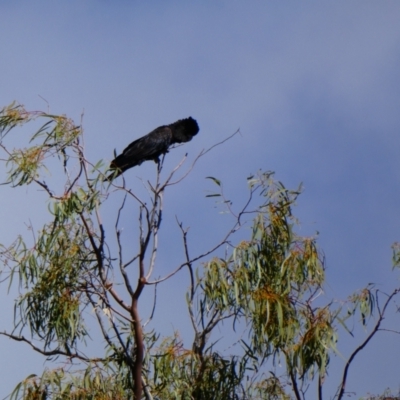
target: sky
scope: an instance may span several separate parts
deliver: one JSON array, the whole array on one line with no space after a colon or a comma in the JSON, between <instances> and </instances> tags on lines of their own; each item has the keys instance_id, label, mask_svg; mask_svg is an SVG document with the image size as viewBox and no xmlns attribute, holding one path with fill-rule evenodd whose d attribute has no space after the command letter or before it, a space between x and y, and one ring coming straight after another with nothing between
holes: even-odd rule
<instances>
[{"instance_id":1,"label":"sky","mask_svg":"<svg viewBox=\"0 0 400 400\"><path fill-rule=\"evenodd\" d=\"M72 0L67 2L3 0L0 4L1 23L0 28L0 108L15 100L30 110L42 110L67 115L80 122L82 114L87 158L96 161L102 159L106 164L129 143L158 126L191 116L199 122L200 132L190 143L168 154L167 166L174 166L187 151L190 161L201 151L224 139L239 129L240 133L202 158L188 178L167 198L171 221L176 215L191 228L193 252L206 248L227 226L227 221L213 201L204 197L213 187L207 176L214 176L221 180L235 207L239 207L246 195L246 178L260 169L275 171L276 178L292 189L303 183L303 193L297 201L296 214L301 222L298 233L311 236L319 232L318 242L326 257L327 279L325 294L328 299L342 299L371 282L386 291L399 285L399 273L391 270L391 244L400 240L400 111L400 3L396 1L250 1L161 2ZM382 333L357 360L349 378L350 399L369 393L380 393L387 387L397 390L400 385L397 360L400 356L398 340L394 334ZM27 234L30 221L37 229L47 216L42 194L29 187L12 191L2 186L0 242L9 244L20 232ZM9 362L0 364L0 399L9 393L20 379L43 368L43 359L0 337L0 352ZM154 164L149 163L127 173L128 185L141 185L139 178L154 175ZM327 399L335 386L343 359L338 356L327 384ZM342 338L343 357L367 334L362 331L357 338ZM154 322L178 329L179 319L165 312ZM169 272L169 262L160 261L159 275ZM1 293L3 304L12 304L2 285ZM398 315L392 314L389 322L398 329ZM173 248L175 242L167 237L165 247ZM178 308L169 291L164 295ZM28 146L21 136L16 145ZM111 221L114 215L111 207L106 217Z\"/></svg>"}]
</instances>

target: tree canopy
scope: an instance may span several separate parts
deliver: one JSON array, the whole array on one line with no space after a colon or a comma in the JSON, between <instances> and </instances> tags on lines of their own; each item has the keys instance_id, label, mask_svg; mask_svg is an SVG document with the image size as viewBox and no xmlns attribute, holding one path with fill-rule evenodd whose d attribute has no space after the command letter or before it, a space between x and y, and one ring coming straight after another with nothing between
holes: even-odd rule
<instances>
[{"instance_id":1,"label":"tree canopy","mask_svg":"<svg viewBox=\"0 0 400 400\"><path fill-rule=\"evenodd\" d=\"M206 251L194 254L189 244L202 239L190 237L188 227L176 217L180 240L176 245L185 257L162 278L157 270L159 244L163 239L164 198L184 179L190 179L190 172L200 157L206 156L208 150L202 150L188 167L186 157L171 171L163 172L163 158L155 167L154 181L146 182L147 198L141 197L122 180L106 181L107 167L102 161L91 163L84 152L82 127L65 116L26 111L22 105L12 104L0 110L0 144L8 177L3 192L20 186L35 185L47 194L49 220L28 239L21 235L0 246L2 288L17 285L20 295L15 299L14 324L12 331L1 330L0 334L19 342L49 360L41 375L31 375L16 385L10 399L282 399L331 398L342 399L345 395L349 369L354 359L380 329L388 307L399 292L400 287L386 293L369 285L342 302L326 300L323 290L325 279L325 259L317 243L317 237L298 236L294 206L302 188L291 190L275 179L272 172L259 171L247 179L248 197L242 206L234 209L225 195L222 182L217 177L208 177L214 191L207 196L231 215L232 223L223 237ZM166 299L157 299L157 287L170 284L172 277L178 274L189 276L189 286L173 291L172 296L181 296L187 307L187 329L192 329L194 338L189 348L177 333L167 337L161 329L147 329L153 311L145 322L139 308L145 291L153 293L153 310ZM323 393L331 357L338 352L339 327L351 335L354 323L363 325L369 331L344 363L342 376L338 378L337 393ZM135 252L126 243L121 223L122 215L128 215L132 230L137 232ZM112 201L117 216L111 229L103 224L102 209ZM11 148L7 141L12 135L31 133L27 139L21 138L29 147ZM400 267L400 252L393 245L393 266ZM214 333L227 328L230 335L221 337ZM285 365L285 374L277 374L277 364ZM57 179L50 181L49 172L56 168Z\"/></svg>"}]
</instances>

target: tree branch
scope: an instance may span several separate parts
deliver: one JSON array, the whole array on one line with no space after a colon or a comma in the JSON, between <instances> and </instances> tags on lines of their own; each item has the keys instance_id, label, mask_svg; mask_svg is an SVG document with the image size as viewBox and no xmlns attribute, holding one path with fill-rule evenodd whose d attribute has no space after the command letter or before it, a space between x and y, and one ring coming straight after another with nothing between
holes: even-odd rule
<instances>
[{"instance_id":1,"label":"tree branch","mask_svg":"<svg viewBox=\"0 0 400 400\"><path fill-rule=\"evenodd\" d=\"M352 362L356 356L370 341L379 329L381 323L384 318L384 316L386 309L393 297L399 293L400 289L395 289L388 297L383 307L382 312L378 306L379 317L376 324L371 332L363 342L353 352L347 362L345 366L338 396L338 400L342 399L344 394L347 381L347 377L350 366ZM376 293L378 294L378 290Z\"/></svg>"},{"instance_id":2,"label":"tree branch","mask_svg":"<svg viewBox=\"0 0 400 400\"><path fill-rule=\"evenodd\" d=\"M13 340L27 343L32 349L41 354L45 356L64 356L70 359L74 359L75 358L88 363L93 362L106 362L108 359L98 358L88 358L81 355L77 353L66 352L59 349L49 350L44 350L34 345L31 341L27 339L23 336L19 336L7 333L8 332L0 332L0 334L9 338Z\"/></svg>"}]
</instances>

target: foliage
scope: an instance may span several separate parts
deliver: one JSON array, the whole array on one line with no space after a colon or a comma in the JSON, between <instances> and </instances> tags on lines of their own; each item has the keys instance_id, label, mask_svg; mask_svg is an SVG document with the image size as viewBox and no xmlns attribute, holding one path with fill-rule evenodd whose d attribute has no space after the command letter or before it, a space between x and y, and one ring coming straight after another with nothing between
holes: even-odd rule
<instances>
[{"instance_id":1,"label":"foliage","mask_svg":"<svg viewBox=\"0 0 400 400\"><path fill-rule=\"evenodd\" d=\"M351 333L346 320L360 316L362 326L374 325L366 339L354 351L346 363L335 399L344 397L348 371L353 359L379 330L388 305L398 293L398 289L387 295L369 286L352 295L345 304L323 303L322 298L325 275L324 257L317 245L317 238L297 236L293 207L301 190L289 190L269 172L261 172L248 178L249 196L243 207L236 212L225 196L222 182L214 177L209 177L218 190L207 196L217 199L232 217L232 225L222 240L205 253L189 256L188 229L178 222L185 259L166 278L154 279L166 190L186 177L198 159L208 152L201 152L187 173L173 181L184 160L162 180L162 161L158 164L155 180L147 186L150 199L144 200L126 186L104 181L106 170L101 162L92 165L86 158L81 143L83 129L67 117L38 112L28 112L20 105L12 104L0 111L0 145L6 156L9 186L38 185L49 197L48 209L51 219L34 237L32 245L20 235L11 245L1 245L2 281L19 285L20 294L15 303L14 330L0 334L23 343L50 360L62 359L61 367L50 363L41 376L31 375L17 385L10 399L124 399L129 398L164 399L303 399L312 382L316 381L317 397L322 399L322 390L332 353L337 351L338 327L342 326ZM162 331L150 332L141 321L138 308L143 291L158 285L168 285L170 277L187 269L191 282L186 297L189 318L195 337L191 348L186 348L179 336L162 337ZM136 210L138 217L138 251L133 256L125 249L120 221L124 212L131 216ZM34 122L44 121L30 137L28 148L10 150L6 142L15 129ZM123 195L117 213L114 233L102 223L101 208L119 194ZM218 342L210 342L213 332L228 325L232 327L236 352L223 351ZM66 180L61 190L45 182L50 163L58 161ZM94 314L105 348L103 355L89 347L97 335L89 336L89 321ZM276 376L276 366L283 362L287 370L283 376ZM399 267L399 250L395 244L393 258L394 266ZM242 228L252 225L250 237L244 241ZM116 243L105 239L114 236Z\"/></svg>"},{"instance_id":2,"label":"foliage","mask_svg":"<svg viewBox=\"0 0 400 400\"><path fill-rule=\"evenodd\" d=\"M383 395L374 395L368 396L359 400L399 400L400 398L400 391L397 392L397 394L395 394L388 388L381 394Z\"/></svg>"}]
</instances>

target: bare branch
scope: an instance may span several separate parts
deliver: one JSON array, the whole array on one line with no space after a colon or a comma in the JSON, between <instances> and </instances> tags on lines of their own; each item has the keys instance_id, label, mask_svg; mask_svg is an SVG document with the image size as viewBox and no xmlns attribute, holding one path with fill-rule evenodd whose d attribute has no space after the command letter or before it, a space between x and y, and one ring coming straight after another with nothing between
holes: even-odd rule
<instances>
[{"instance_id":1,"label":"bare branch","mask_svg":"<svg viewBox=\"0 0 400 400\"><path fill-rule=\"evenodd\" d=\"M289 357L285 350L282 349L282 350L286 357L286 363L288 367L288 371L291 383L292 383L293 390L295 394L296 399L298 400L302 400L299 390L296 377L292 367L291 364Z\"/></svg>"},{"instance_id":2,"label":"bare branch","mask_svg":"<svg viewBox=\"0 0 400 400\"><path fill-rule=\"evenodd\" d=\"M124 280L125 285L131 298L133 298L134 294L133 288L132 287L124 265L123 266L122 257L122 249L120 237L120 232L118 229L117 234L117 239L119 251L119 257L120 271ZM136 259L134 258L132 262Z\"/></svg>"},{"instance_id":3,"label":"bare branch","mask_svg":"<svg viewBox=\"0 0 400 400\"><path fill-rule=\"evenodd\" d=\"M108 334L104 326L103 321L99 312L98 307L93 300L93 299L89 298L94 309L95 313L97 319L102 332L104 338L110 347L116 351L116 347L111 339ZM109 320L117 337L118 341L120 345L123 350L127 364L133 369L133 364L128 350L125 345L124 341L123 341L118 329L112 319L112 317L110 314Z\"/></svg>"},{"instance_id":4,"label":"bare branch","mask_svg":"<svg viewBox=\"0 0 400 400\"><path fill-rule=\"evenodd\" d=\"M142 377L142 381L143 389L145 396L146 400L153 400L153 397L150 392L149 387L149 386L145 380L143 376Z\"/></svg>"},{"instance_id":5,"label":"bare branch","mask_svg":"<svg viewBox=\"0 0 400 400\"><path fill-rule=\"evenodd\" d=\"M155 285L154 288L154 298L153 307L150 315L148 319L144 324L143 322L143 327L147 326L148 323L153 319L155 311L157 301L157 285Z\"/></svg>"},{"instance_id":6,"label":"bare branch","mask_svg":"<svg viewBox=\"0 0 400 400\"><path fill-rule=\"evenodd\" d=\"M217 249L226 244L229 244L228 239L233 233L237 231L237 224L235 224L233 228L227 234L222 241L221 241L211 249L205 252L204 253L193 258L188 262L186 261L183 263L172 272L166 276L155 281L149 281L145 283L149 285L160 283L168 279L173 276L178 272L184 267L197 261L211 254L217 250Z\"/></svg>"},{"instance_id":7,"label":"bare branch","mask_svg":"<svg viewBox=\"0 0 400 400\"><path fill-rule=\"evenodd\" d=\"M169 183L168 182L168 186L171 186L179 183L188 176L193 169L198 160L214 148L222 144L230 139L234 136L239 133L240 135L240 129L238 129L238 130L220 142L216 143L206 150L203 149L197 156L188 170L183 176L176 181ZM186 159L186 154L185 157Z\"/></svg>"},{"instance_id":8,"label":"bare branch","mask_svg":"<svg viewBox=\"0 0 400 400\"><path fill-rule=\"evenodd\" d=\"M396 296L400 291L400 289L395 289L388 297L384 304L384 305L381 311L378 304L378 309L379 317L374 327L371 332L363 342L353 352L349 358L345 366L341 382L338 396L338 400L342 399L345 392L346 385L348 372L351 364L353 360L356 356L370 341L375 335L378 330L379 330L381 322L383 321L386 309L389 304L395 295ZM378 290L376 293L378 294Z\"/></svg>"},{"instance_id":9,"label":"bare branch","mask_svg":"<svg viewBox=\"0 0 400 400\"><path fill-rule=\"evenodd\" d=\"M194 288L195 284L194 279L194 275L192 263L189 256L187 240L187 231L184 231L183 233L184 237L184 241L185 255L187 263L186 265L188 266L190 277L191 286L190 284L191 299L191 303L193 301L195 289Z\"/></svg>"},{"instance_id":10,"label":"bare branch","mask_svg":"<svg viewBox=\"0 0 400 400\"><path fill-rule=\"evenodd\" d=\"M175 167L167 178L164 183L160 188L160 190L164 190L166 186L167 186L171 185L169 183L174 175L181 167L183 165L187 158L187 154L185 154L185 156L183 158L176 167ZM187 172L184 176L184 177L187 176L188 173ZM182 177L179 181L183 179Z\"/></svg>"},{"instance_id":11,"label":"bare branch","mask_svg":"<svg viewBox=\"0 0 400 400\"><path fill-rule=\"evenodd\" d=\"M192 264L190 261L189 250L188 252L187 234L188 230L187 229L183 229L183 225L179 222L177 217L176 216L176 220L180 229L182 233L184 248L185 255L186 259L186 265L188 266L190 277L190 283L191 283L190 287L190 291L191 295L190 299L191 305L194 297L194 276Z\"/></svg>"},{"instance_id":12,"label":"bare branch","mask_svg":"<svg viewBox=\"0 0 400 400\"><path fill-rule=\"evenodd\" d=\"M59 349L49 350L44 350L34 345L31 341L27 339L23 336L19 336L7 333L8 332L0 332L0 334L9 338L13 340L27 343L32 349L41 354L45 356L64 356L70 359L74 359L75 358L88 363L93 362L105 362L107 359L99 358L91 358L85 357L77 353L66 352Z\"/></svg>"},{"instance_id":13,"label":"bare branch","mask_svg":"<svg viewBox=\"0 0 400 400\"><path fill-rule=\"evenodd\" d=\"M321 374L319 374L318 377L318 400L322 400L323 399L322 394L322 388L323 380L321 376Z\"/></svg>"},{"instance_id":14,"label":"bare branch","mask_svg":"<svg viewBox=\"0 0 400 400\"><path fill-rule=\"evenodd\" d=\"M145 278L146 282L150 277L154 269L155 265L156 258L158 246L158 234L162 219L163 203L163 192L159 192L154 195L157 196L159 200L158 204L156 203L153 207L159 206L154 211L154 218L152 222L153 245L150 259L150 263L149 270Z\"/></svg>"}]
</instances>

